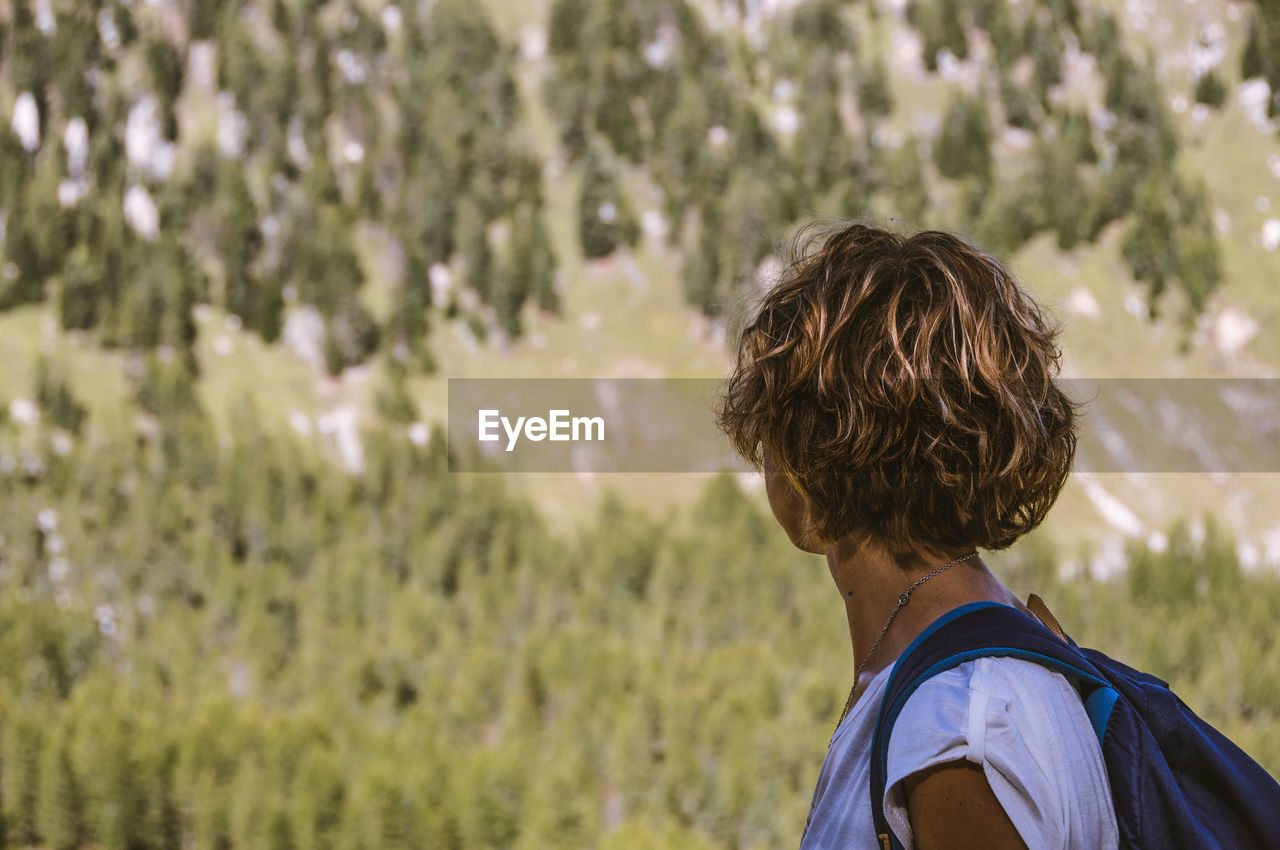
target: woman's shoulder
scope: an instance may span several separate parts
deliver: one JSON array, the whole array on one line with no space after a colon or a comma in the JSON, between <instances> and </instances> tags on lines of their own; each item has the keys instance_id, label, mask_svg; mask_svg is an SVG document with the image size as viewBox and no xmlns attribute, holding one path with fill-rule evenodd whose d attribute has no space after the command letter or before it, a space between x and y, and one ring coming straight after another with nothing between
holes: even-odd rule
<instances>
[{"instance_id":1,"label":"woman's shoulder","mask_svg":"<svg viewBox=\"0 0 1280 850\"><path fill-rule=\"evenodd\" d=\"M1034 662L1012 657L988 657L966 662L929 678L910 696L896 722L889 743L890 764L899 763L899 779L914 761L916 770L950 760L965 759L976 764L994 763L997 767L1059 773L1065 756L1078 765L1081 758L1103 771L1101 751L1079 693L1064 675Z\"/></svg>"},{"instance_id":2,"label":"woman's shoulder","mask_svg":"<svg viewBox=\"0 0 1280 850\"><path fill-rule=\"evenodd\" d=\"M908 700L895 723L889 744L887 803L906 821L901 782L910 775L949 762L964 760L982 766L994 793L1029 846L1113 846L1114 816L1101 749L1077 691L1064 676L1035 662L1009 657L979 658L938 674L926 681Z\"/></svg>"}]
</instances>

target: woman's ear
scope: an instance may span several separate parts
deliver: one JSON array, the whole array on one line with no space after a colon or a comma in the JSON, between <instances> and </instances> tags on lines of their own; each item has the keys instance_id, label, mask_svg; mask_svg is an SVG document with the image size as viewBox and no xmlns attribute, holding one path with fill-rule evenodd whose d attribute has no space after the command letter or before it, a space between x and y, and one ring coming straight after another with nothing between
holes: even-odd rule
<instances>
[{"instance_id":1,"label":"woman's ear","mask_svg":"<svg viewBox=\"0 0 1280 850\"><path fill-rule=\"evenodd\" d=\"M815 554L825 554L826 549L813 531L812 516L812 505L806 498L774 464L769 451L763 453L762 470L770 506L775 518L795 546L803 551Z\"/></svg>"}]
</instances>

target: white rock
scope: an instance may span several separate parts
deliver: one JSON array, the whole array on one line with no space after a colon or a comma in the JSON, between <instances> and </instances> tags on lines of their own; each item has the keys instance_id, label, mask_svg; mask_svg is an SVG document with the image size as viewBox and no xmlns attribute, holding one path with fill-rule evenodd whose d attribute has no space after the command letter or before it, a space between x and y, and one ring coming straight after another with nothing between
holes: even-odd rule
<instances>
[{"instance_id":1,"label":"white rock","mask_svg":"<svg viewBox=\"0 0 1280 850\"><path fill-rule=\"evenodd\" d=\"M1280 219L1270 218L1263 222L1261 230L1261 238L1262 246L1269 252L1275 251L1280 245Z\"/></svg>"},{"instance_id":2,"label":"white rock","mask_svg":"<svg viewBox=\"0 0 1280 850\"><path fill-rule=\"evenodd\" d=\"M40 510L37 514L37 525L44 534L51 534L56 530L58 522L58 516L56 511L48 506Z\"/></svg>"},{"instance_id":3,"label":"white rock","mask_svg":"<svg viewBox=\"0 0 1280 850\"><path fill-rule=\"evenodd\" d=\"M293 410L289 415L288 420L291 427L299 434L303 436L309 436L312 431L312 424L310 418L303 412L299 410Z\"/></svg>"},{"instance_id":4,"label":"white rock","mask_svg":"<svg viewBox=\"0 0 1280 850\"><path fill-rule=\"evenodd\" d=\"M286 148L289 155L297 165L305 170L311 164L311 156L306 146L301 119L295 116L289 122L286 135Z\"/></svg>"},{"instance_id":5,"label":"white rock","mask_svg":"<svg viewBox=\"0 0 1280 850\"><path fill-rule=\"evenodd\" d=\"M1122 572L1127 563L1127 557L1124 548L1124 542L1121 538L1109 537L1102 542L1094 553L1089 563L1089 570L1092 576L1098 579L1106 580Z\"/></svg>"},{"instance_id":6,"label":"white rock","mask_svg":"<svg viewBox=\"0 0 1280 850\"><path fill-rule=\"evenodd\" d=\"M32 426L38 423L40 416L39 408L31 401L23 398L16 398L9 404L9 414L11 419L20 426Z\"/></svg>"},{"instance_id":7,"label":"white rock","mask_svg":"<svg viewBox=\"0 0 1280 850\"><path fill-rule=\"evenodd\" d=\"M426 447L430 438L430 431L426 424L419 422L414 422L407 428L407 435L411 443L419 447Z\"/></svg>"},{"instance_id":8,"label":"white rock","mask_svg":"<svg viewBox=\"0 0 1280 850\"><path fill-rule=\"evenodd\" d=\"M189 45L188 74L188 84L194 89L202 91L212 91L216 86L217 79L216 46L212 41L193 42Z\"/></svg>"},{"instance_id":9,"label":"white rock","mask_svg":"<svg viewBox=\"0 0 1280 850\"><path fill-rule=\"evenodd\" d=\"M785 136L793 136L800 126L800 117L796 110L788 104L776 106L772 113L773 123L778 132Z\"/></svg>"},{"instance_id":10,"label":"white rock","mask_svg":"<svg viewBox=\"0 0 1280 850\"><path fill-rule=\"evenodd\" d=\"M1269 566L1280 566L1280 525L1276 525L1261 534L1261 540L1263 548L1263 559Z\"/></svg>"},{"instance_id":11,"label":"white rock","mask_svg":"<svg viewBox=\"0 0 1280 850\"><path fill-rule=\"evenodd\" d=\"M402 23L402 13L399 7L395 5L390 5L383 9L381 17L381 21L384 28L388 33L396 33L401 29Z\"/></svg>"},{"instance_id":12,"label":"white rock","mask_svg":"<svg viewBox=\"0 0 1280 850\"><path fill-rule=\"evenodd\" d=\"M1142 535L1146 530L1145 525L1135 513L1116 497L1110 493L1090 475L1080 474L1073 477L1080 483L1091 503L1107 523L1128 536Z\"/></svg>"},{"instance_id":13,"label":"white rock","mask_svg":"<svg viewBox=\"0 0 1280 850\"><path fill-rule=\"evenodd\" d=\"M217 113L218 117L217 142L220 151L225 158L239 159L243 154L249 128L246 116L236 108L234 95L228 92L221 92L218 97Z\"/></svg>"},{"instance_id":14,"label":"white rock","mask_svg":"<svg viewBox=\"0 0 1280 850\"><path fill-rule=\"evenodd\" d=\"M88 183L83 179L65 179L60 181L57 190L57 195L60 205L63 209L74 207L88 192Z\"/></svg>"},{"instance_id":15,"label":"white rock","mask_svg":"<svg viewBox=\"0 0 1280 850\"><path fill-rule=\"evenodd\" d=\"M149 241L153 241L157 237L160 223L158 209L154 200L146 188L136 185L129 188L124 195L123 210L126 221L137 233Z\"/></svg>"},{"instance_id":16,"label":"white rock","mask_svg":"<svg viewBox=\"0 0 1280 850\"><path fill-rule=\"evenodd\" d=\"M668 231L668 225L665 216L658 210L651 209L645 211L641 217L641 227L647 237L654 239L659 239L665 236Z\"/></svg>"},{"instance_id":17,"label":"white rock","mask_svg":"<svg viewBox=\"0 0 1280 850\"><path fill-rule=\"evenodd\" d=\"M335 63L346 81L351 84L356 85L364 83L367 78L367 71L363 62L353 51L343 48L335 55Z\"/></svg>"},{"instance_id":18,"label":"white rock","mask_svg":"<svg viewBox=\"0 0 1280 850\"><path fill-rule=\"evenodd\" d=\"M69 455L74 447L74 442L72 436L65 430L58 428L52 434L50 440L51 449L58 457L65 457Z\"/></svg>"},{"instance_id":19,"label":"white rock","mask_svg":"<svg viewBox=\"0 0 1280 850\"><path fill-rule=\"evenodd\" d=\"M48 0L38 0L34 5L34 22L37 29L46 37L53 37L56 33L56 19Z\"/></svg>"},{"instance_id":20,"label":"white rock","mask_svg":"<svg viewBox=\"0 0 1280 850\"><path fill-rule=\"evenodd\" d=\"M115 22L113 10L109 8L104 8L99 13L97 19L97 26L100 38L109 53L116 51L121 44L119 30Z\"/></svg>"},{"instance_id":21,"label":"white rock","mask_svg":"<svg viewBox=\"0 0 1280 850\"><path fill-rule=\"evenodd\" d=\"M1272 122L1267 113L1268 104L1271 96L1270 86L1264 78L1252 78L1242 82L1237 89L1237 103L1240 110L1251 123L1262 133L1270 133L1272 128Z\"/></svg>"},{"instance_id":22,"label":"white rock","mask_svg":"<svg viewBox=\"0 0 1280 850\"><path fill-rule=\"evenodd\" d=\"M647 64L654 68L662 68L666 66L670 60L671 52L671 46L661 40L655 40L645 45L643 49L643 56Z\"/></svg>"},{"instance_id":23,"label":"white rock","mask_svg":"<svg viewBox=\"0 0 1280 850\"><path fill-rule=\"evenodd\" d=\"M1234 307L1228 307L1220 312L1214 319L1212 330L1214 343L1219 352L1225 355L1233 355L1240 351L1256 334L1259 328L1257 322L1244 312Z\"/></svg>"},{"instance_id":24,"label":"white rock","mask_svg":"<svg viewBox=\"0 0 1280 850\"><path fill-rule=\"evenodd\" d=\"M174 146L164 139L159 107L155 98L148 94L140 98L131 108L128 115L125 132L125 151L128 162L153 179L164 180L171 174L176 153Z\"/></svg>"},{"instance_id":25,"label":"white rock","mask_svg":"<svg viewBox=\"0 0 1280 850\"><path fill-rule=\"evenodd\" d=\"M313 305L304 305L295 309L289 310L282 332L282 338L285 345L315 370L322 371L326 368L323 345L325 330L323 317Z\"/></svg>"},{"instance_id":26,"label":"white rock","mask_svg":"<svg viewBox=\"0 0 1280 850\"><path fill-rule=\"evenodd\" d=\"M428 274L433 304L440 305L445 303L452 288L452 274L447 264L436 262L429 269Z\"/></svg>"},{"instance_id":27,"label":"white rock","mask_svg":"<svg viewBox=\"0 0 1280 850\"><path fill-rule=\"evenodd\" d=\"M24 148L29 152L34 152L39 146L40 142L39 119L39 108L33 95L29 92L23 92L18 95L15 103L11 126Z\"/></svg>"},{"instance_id":28,"label":"white rock","mask_svg":"<svg viewBox=\"0 0 1280 850\"><path fill-rule=\"evenodd\" d=\"M1078 286L1068 295L1065 301L1065 307L1074 314L1096 320L1102 315L1097 299L1089 289L1083 286Z\"/></svg>"},{"instance_id":29,"label":"white rock","mask_svg":"<svg viewBox=\"0 0 1280 850\"><path fill-rule=\"evenodd\" d=\"M68 121L64 134L64 146L67 152L68 174L73 178L82 177L85 171L89 149L89 141L87 124L81 116L75 116Z\"/></svg>"},{"instance_id":30,"label":"white rock","mask_svg":"<svg viewBox=\"0 0 1280 850\"><path fill-rule=\"evenodd\" d=\"M361 472L364 468L362 443L359 438L359 413L353 405L344 405L321 416L316 424L321 433L332 437L337 448L341 461L348 471L354 474Z\"/></svg>"},{"instance_id":31,"label":"white rock","mask_svg":"<svg viewBox=\"0 0 1280 850\"><path fill-rule=\"evenodd\" d=\"M610 201L605 201L598 206L597 213L600 220L606 223L611 223L616 220L618 211L614 203Z\"/></svg>"},{"instance_id":32,"label":"white rock","mask_svg":"<svg viewBox=\"0 0 1280 850\"><path fill-rule=\"evenodd\" d=\"M546 30L540 26L526 25L519 32L519 53L522 60L533 62L541 59L547 54L548 39Z\"/></svg>"},{"instance_id":33,"label":"white rock","mask_svg":"<svg viewBox=\"0 0 1280 850\"><path fill-rule=\"evenodd\" d=\"M1237 558L1242 568L1249 570L1256 568L1260 562L1262 554L1258 546L1254 542L1246 540L1241 540L1237 542L1236 551Z\"/></svg>"}]
</instances>

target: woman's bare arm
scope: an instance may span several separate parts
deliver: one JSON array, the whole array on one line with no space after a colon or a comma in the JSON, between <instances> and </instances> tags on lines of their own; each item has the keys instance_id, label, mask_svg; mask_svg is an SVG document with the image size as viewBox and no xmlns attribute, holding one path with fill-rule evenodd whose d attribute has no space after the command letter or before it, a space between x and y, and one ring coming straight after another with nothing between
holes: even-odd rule
<instances>
[{"instance_id":1,"label":"woman's bare arm","mask_svg":"<svg viewBox=\"0 0 1280 850\"><path fill-rule=\"evenodd\" d=\"M904 780L907 809L917 850L978 850L1026 850L1025 844L991 789L981 766L965 760L944 763L917 773Z\"/></svg>"}]
</instances>

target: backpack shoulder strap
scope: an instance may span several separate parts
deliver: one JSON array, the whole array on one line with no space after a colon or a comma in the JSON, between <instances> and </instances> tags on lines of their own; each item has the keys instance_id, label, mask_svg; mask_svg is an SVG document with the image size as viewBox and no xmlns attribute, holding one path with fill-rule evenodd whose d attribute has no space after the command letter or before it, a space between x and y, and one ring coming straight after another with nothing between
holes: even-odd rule
<instances>
[{"instance_id":1,"label":"backpack shoulder strap","mask_svg":"<svg viewBox=\"0 0 1280 850\"><path fill-rule=\"evenodd\" d=\"M911 643L896 662L881 703L873 736L871 756L871 801L879 848L898 850L901 846L889 827L882 808L887 778L888 743L893 725L912 693L928 678L966 662L983 657L1014 657L1039 663L1070 678L1081 690L1095 732L1100 740L1118 696L1102 674L1069 639L1061 639L1045 625L1013 607L993 602L978 602L959 607L937 619Z\"/></svg>"}]
</instances>

